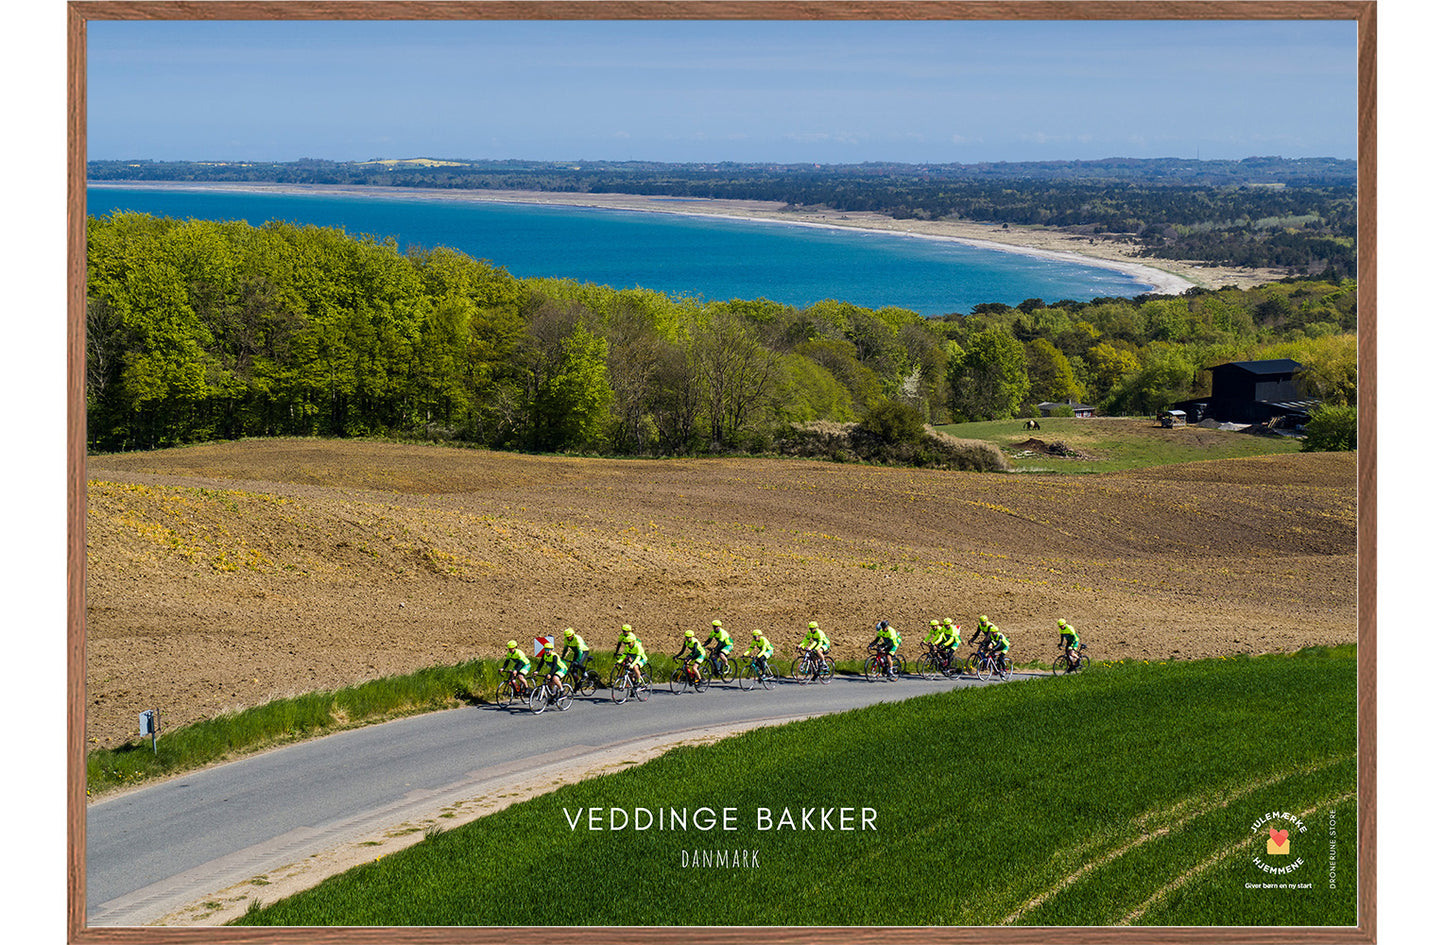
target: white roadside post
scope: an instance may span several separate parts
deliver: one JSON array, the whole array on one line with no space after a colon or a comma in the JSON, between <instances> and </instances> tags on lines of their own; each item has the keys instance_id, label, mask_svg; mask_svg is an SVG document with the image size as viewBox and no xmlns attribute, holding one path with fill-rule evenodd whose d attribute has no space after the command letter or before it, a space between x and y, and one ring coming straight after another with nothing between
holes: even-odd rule
<instances>
[{"instance_id":1,"label":"white roadside post","mask_svg":"<svg viewBox=\"0 0 1445 945\"><path fill-rule=\"evenodd\" d=\"M157 709L148 709L139 713L139 729L141 735L149 734L152 740L153 754L158 755L157 739L159 726L159 714Z\"/></svg>"}]
</instances>

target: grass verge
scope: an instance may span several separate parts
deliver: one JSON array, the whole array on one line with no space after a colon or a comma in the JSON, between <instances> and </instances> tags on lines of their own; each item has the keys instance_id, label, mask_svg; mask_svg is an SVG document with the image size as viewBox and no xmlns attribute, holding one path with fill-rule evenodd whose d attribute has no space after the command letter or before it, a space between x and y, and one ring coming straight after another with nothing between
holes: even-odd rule
<instances>
[{"instance_id":1,"label":"grass verge","mask_svg":"<svg viewBox=\"0 0 1445 945\"><path fill-rule=\"evenodd\" d=\"M136 739L114 749L95 749L87 755L87 792L93 795L119 787L190 770L275 746L380 721L482 701L499 685L500 677L496 661L476 660L460 664L427 668L411 674L377 679L334 691L320 691L277 700L168 731L162 731L154 752L149 738Z\"/></svg>"},{"instance_id":2,"label":"grass verge","mask_svg":"<svg viewBox=\"0 0 1445 945\"><path fill-rule=\"evenodd\" d=\"M1155 664L1127 663L1019 684L964 688L739 735L707 747L680 747L642 766L569 786L427 839L406 850L331 878L311 890L248 912L237 924L390 926L593 925L1222 925L1355 926L1356 659L1353 646L1294 654ZM671 828L610 830L611 809L665 811L735 808L736 830ZM876 830L784 829L781 811L818 828L823 808L876 809ZM1291 856L1269 856L1267 826L1291 829ZM570 820L593 807L603 811L600 831ZM1294 861L1300 864L1283 875L1262 869ZM764 829L758 812L766 809L773 829ZM705 850L713 867L693 865Z\"/></svg>"}]
</instances>

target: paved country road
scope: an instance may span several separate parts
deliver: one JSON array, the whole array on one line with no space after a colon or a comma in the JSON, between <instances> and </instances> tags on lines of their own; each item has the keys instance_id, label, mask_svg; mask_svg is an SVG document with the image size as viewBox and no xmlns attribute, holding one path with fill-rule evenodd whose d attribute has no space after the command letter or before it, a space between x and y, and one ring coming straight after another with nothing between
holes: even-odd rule
<instances>
[{"instance_id":1,"label":"paved country road","mask_svg":"<svg viewBox=\"0 0 1445 945\"><path fill-rule=\"evenodd\" d=\"M826 686L784 682L774 690L740 691L734 683L699 694L673 694L664 686L646 703L613 704L606 689L576 701L567 713L550 709L542 714L483 705L412 717L292 745L91 803L86 818L86 914L88 926L144 925L248 879L376 834L426 812L488 794L505 793L526 779L647 744L676 743L705 733L812 716L964 686L999 684L971 679L927 681L911 677L889 684L844 675Z\"/></svg>"}]
</instances>

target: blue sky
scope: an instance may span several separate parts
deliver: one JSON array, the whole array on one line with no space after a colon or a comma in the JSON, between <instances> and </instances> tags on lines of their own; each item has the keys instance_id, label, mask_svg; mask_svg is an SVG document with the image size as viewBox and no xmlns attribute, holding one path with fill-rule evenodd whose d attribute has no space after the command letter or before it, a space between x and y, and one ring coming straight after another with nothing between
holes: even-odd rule
<instances>
[{"instance_id":1,"label":"blue sky","mask_svg":"<svg viewBox=\"0 0 1445 945\"><path fill-rule=\"evenodd\" d=\"M1355 25L1349 21L1140 22L91 22L88 27L88 156L93 159L259 160L403 158L407 157L852 163L861 161L958 162L1146 157L1355 156Z\"/></svg>"}]
</instances>

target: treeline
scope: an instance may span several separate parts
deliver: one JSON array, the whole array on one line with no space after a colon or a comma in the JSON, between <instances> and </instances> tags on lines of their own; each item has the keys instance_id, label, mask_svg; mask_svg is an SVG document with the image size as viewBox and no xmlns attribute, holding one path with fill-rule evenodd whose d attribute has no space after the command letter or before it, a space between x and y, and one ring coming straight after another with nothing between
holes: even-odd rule
<instances>
[{"instance_id":1,"label":"treeline","mask_svg":"<svg viewBox=\"0 0 1445 945\"><path fill-rule=\"evenodd\" d=\"M965 220L999 224L1064 228L1097 239L1129 242L1144 256L1189 260L1211 265L1280 268L1300 274L1352 278L1356 273L1357 187L1355 162L1330 159L1253 158L1240 161L1196 161L1169 159L930 165L876 164L847 165L667 164L644 162L456 162L435 166L398 163L305 161L286 163L91 162L88 171L91 180L224 181L551 191L774 201L794 206L886 214L900 219Z\"/></svg>"},{"instance_id":2,"label":"treeline","mask_svg":"<svg viewBox=\"0 0 1445 945\"><path fill-rule=\"evenodd\" d=\"M1292 356L1311 367L1322 394L1341 403L1353 401L1355 294L1353 282L1304 281L1165 297L977 306L973 313L932 320L899 308L865 309L832 299L801 309L765 300L719 302L556 280L523 280L450 249L403 252L393 243L313 226L172 220L132 212L88 219L87 396L89 446L97 451L151 448L210 439L278 435L401 435L456 439L508 449L651 454L777 450L780 436L808 421L880 421L903 405L930 424L1027 415L1042 401L1089 400L1114 413L1151 413L1167 402L1202 393L1210 365L1241 358Z\"/></svg>"}]
</instances>

